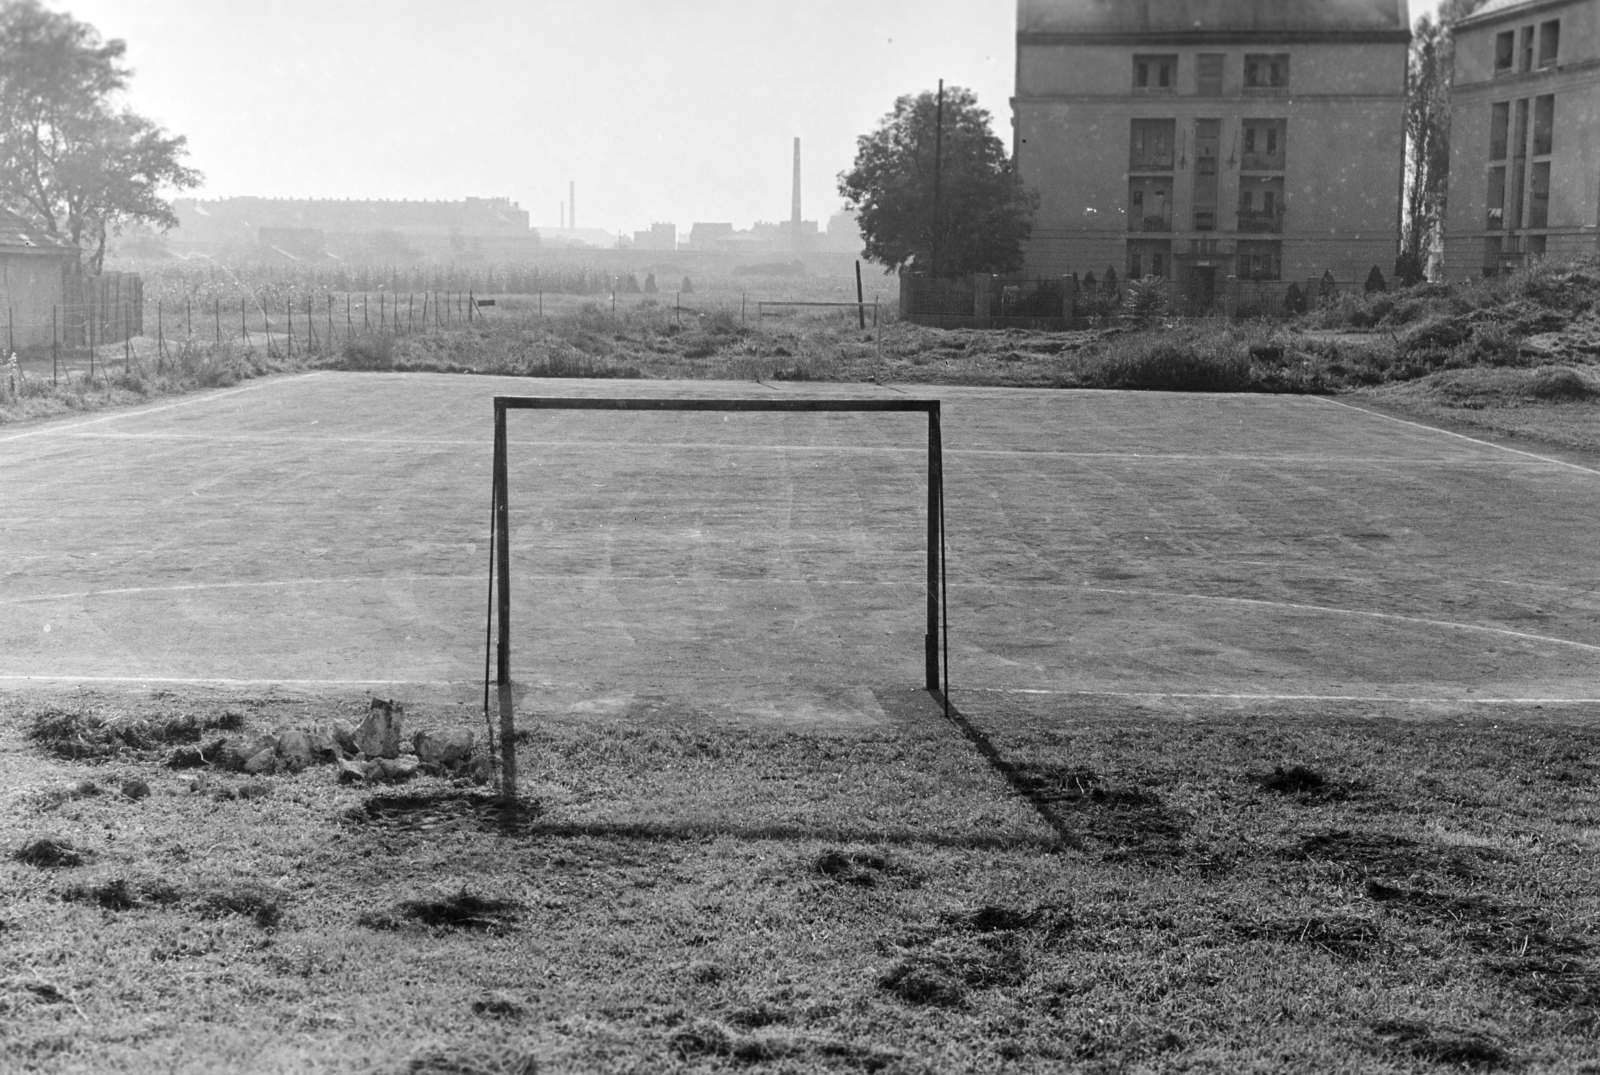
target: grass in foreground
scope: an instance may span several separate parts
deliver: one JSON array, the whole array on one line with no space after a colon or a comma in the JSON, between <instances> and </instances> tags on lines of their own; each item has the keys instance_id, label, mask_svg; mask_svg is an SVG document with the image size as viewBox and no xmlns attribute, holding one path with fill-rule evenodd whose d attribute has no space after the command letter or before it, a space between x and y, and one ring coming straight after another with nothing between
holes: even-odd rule
<instances>
[{"instance_id":1,"label":"grass in foreground","mask_svg":"<svg viewBox=\"0 0 1600 1075\"><path fill-rule=\"evenodd\" d=\"M892 725L848 734L786 733L693 724L541 723L527 735L537 816L504 816L469 789L428 781L385 792L337 786L329 767L253 781L249 797L189 795L153 749L131 747L92 763L41 751L22 735L43 707L9 704L1 740L5 781L0 1065L9 1069L461 1072L699 1070L944 1072L974 1070L1581 1071L1600 1049L1600 969L1592 863L1600 828L1600 731L1512 714L1402 721L1329 711L1181 714L1107 706L978 705L967 719L1000 760L996 768L922 698L891 699ZM138 706L146 729L204 727L211 713L172 723L171 700ZM305 706L250 706L247 727L305 715Z\"/></svg>"}]
</instances>

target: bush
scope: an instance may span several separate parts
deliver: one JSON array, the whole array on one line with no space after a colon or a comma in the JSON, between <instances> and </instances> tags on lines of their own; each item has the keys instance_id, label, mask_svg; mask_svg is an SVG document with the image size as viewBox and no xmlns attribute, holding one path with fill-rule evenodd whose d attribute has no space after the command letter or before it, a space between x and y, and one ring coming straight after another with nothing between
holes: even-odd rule
<instances>
[{"instance_id":1,"label":"bush","mask_svg":"<svg viewBox=\"0 0 1600 1075\"><path fill-rule=\"evenodd\" d=\"M1249 390L1253 385L1251 362L1245 349L1235 344L1198 346L1192 341L1164 338L1131 340L1098 357L1084 372L1084 381L1092 387L1143 390L1220 392Z\"/></svg>"},{"instance_id":2,"label":"bush","mask_svg":"<svg viewBox=\"0 0 1600 1075\"><path fill-rule=\"evenodd\" d=\"M1375 264L1371 269L1364 285L1364 293L1368 295L1378 292L1385 292L1389 289L1387 283L1379 267Z\"/></svg>"},{"instance_id":3,"label":"bush","mask_svg":"<svg viewBox=\"0 0 1600 1075\"><path fill-rule=\"evenodd\" d=\"M355 370L391 370L394 366L394 338L386 335L366 335L347 340L342 347L341 355L344 367Z\"/></svg>"},{"instance_id":4,"label":"bush","mask_svg":"<svg viewBox=\"0 0 1600 1075\"><path fill-rule=\"evenodd\" d=\"M1163 278L1148 276L1140 280L1132 281L1128 286L1123 308L1127 316L1138 324L1148 326L1162 318L1167 313L1167 284Z\"/></svg>"}]
</instances>

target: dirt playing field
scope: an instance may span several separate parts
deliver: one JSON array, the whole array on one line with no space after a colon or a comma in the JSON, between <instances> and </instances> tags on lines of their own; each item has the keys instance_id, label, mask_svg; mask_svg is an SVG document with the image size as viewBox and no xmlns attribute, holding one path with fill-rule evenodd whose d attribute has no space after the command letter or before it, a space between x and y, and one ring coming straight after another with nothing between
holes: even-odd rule
<instances>
[{"instance_id":1,"label":"dirt playing field","mask_svg":"<svg viewBox=\"0 0 1600 1075\"><path fill-rule=\"evenodd\" d=\"M944 400L953 694L971 707L993 692L1582 701L1599 697L1600 633L1591 546L1600 518L1600 469L1452 435L1317 398L947 389L913 391ZM361 691L467 703L482 689L493 394L892 395L888 387L534 381L455 376L322 373L274 380L95 417L52 421L2 435L7 512L0 538L0 685L139 684ZM921 686L926 456L922 417L521 412L511 417L515 672L532 712L682 712L745 720L853 722L882 720L878 693Z\"/></svg>"}]
</instances>

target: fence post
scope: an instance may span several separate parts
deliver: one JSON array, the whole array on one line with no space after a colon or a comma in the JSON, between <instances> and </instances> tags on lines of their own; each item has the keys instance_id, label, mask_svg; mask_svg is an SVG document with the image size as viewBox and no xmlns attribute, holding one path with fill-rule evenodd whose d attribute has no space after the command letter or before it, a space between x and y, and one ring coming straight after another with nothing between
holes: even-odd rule
<instances>
[{"instance_id":1,"label":"fence post","mask_svg":"<svg viewBox=\"0 0 1600 1075\"><path fill-rule=\"evenodd\" d=\"M364 291L363 314L363 320L364 324L363 331L365 334L370 332L370 318L369 314L370 294Z\"/></svg>"},{"instance_id":2,"label":"fence post","mask_svg":"<svg viewBox=\"0 0 1600 1075\"><path fill-rule=\"evenodd\" d=\"M864 304L864 298L860 262L858 258L855 262L855 276L858 304L858 327L860 331L865 331Z\"/></svg>"}]
</instances>

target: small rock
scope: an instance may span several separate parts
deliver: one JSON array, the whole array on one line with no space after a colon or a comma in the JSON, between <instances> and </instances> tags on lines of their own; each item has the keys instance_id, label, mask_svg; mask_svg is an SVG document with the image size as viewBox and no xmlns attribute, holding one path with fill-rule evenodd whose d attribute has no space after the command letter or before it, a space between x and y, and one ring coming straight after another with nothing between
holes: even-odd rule
<instances>
[{"instance_id":1,"label":"small rock","mask_svg":"<svg viewBox=\"0 0 1600 1075\"><path fill-rule=\"evenodd\" d=\"M361 762L340 756L336 760L339 771L338 776L338 782L342 784L365 780L367 775L366 767Z\"/></svg>"},{"instance_id":2,"label":"small rock","mask_svg":"<svg viewBox=\"0 0 1600 1075\"><path fill-rule=\"evenodd\" d=\"M320 725L312 725L303 729L314 760L330 760L339 752L340 746L330 728Z\"/></svg>"},{"instance_id":3,"label":"small rock","mask_svg":"<svg viewBox=\"0 0 1600 1075\"><path fill-rule=\"evenodd\" d=\"M240 785L235 793L240 800L248 800L266 797L271 794L271 785L263 782L254 782Z\"/></svg>"},{"instance_id":4,"label":"small rock","mask_svg":"<svg viewBox=\"0 0 1600 1075\"><path fill-rule=\"evenodd\" d=\"M336 720L329 722L327 731L338 750L348 754L352 754L358 751L356 730L347 722Z\"/></svg>"},{"instance_id":5,"label":"small rock","mask_svg":"<svg viewBox=\"0 0 1600 1075\"><path fill-rule=\"evenodd\" d=\"M212 798L216 801L220 802L233 800L237 798L237 794L233 788L225 784L219 784L211 792Z\"/></svg>"},{"instance_id":6,"label":"small rock","mask_svg":"<svg viewBox=\"0 0 1600 1075\"><path fill-rule=\"evenodd\" d=\"M296 771L313 765L316 761L311 739L303 730L287 729L279 733L277 753L290 771Z\"/></svg>"},{"instance_id":7,"label":"small rock","mask_svg":"<svg viewBox=\"0 0 1600 1075\"><path fill-rule=\"evenodd\" d=\"M216 761L223 768L236 771L243 770L247 762L266 751L276 754L277 740L271 735L259 735L234 738L225 742L217 756Z\"/></svg>"},{"instance_id":8,"label":"small rock","mask_svg":"<svg viewBox=\"0 0 1600 1075\"><path fill-rule=\"evenodd\" d=\"M494 768L492 760L486 756L480 755L471 759L467 765L462 775L481 785L487 783L493 778Z\"/></svg>"},{"instance_id":9,"label":"small rock","mask_svg":"<svg viewBox=\"0 0 1600 1075\"><path fill-rule=\"evenodd\" d=\"M279 762L276 746L274 746L259 752L247 760L243 767L244 771L253 775L270 774L276 772Z\"/></svg>"},{"instance_id":10,"label":"small rock","mask_svg":"<svg viewBox=\"0 0 1600 1075\"><path fill-rule=\"evenodd\" d=\"M183 776L182 781L187 791L192 794L200 794L206 792L211 786L211 777L205 773L194 773Z\"/></svg>"},{"instance_id":11,"label":"small rock","mask_svg":"<svg viewBox=\"0 0 1600 1075\"><path fill-rule=\"evenodd\" d=\"M370 757L395 758L399 755L404 708L402 704L373 698L369 713L356 734L356 746L364 754Z\"/></svg>"},{"instance_id":12,"label":"small rock","mask_svg":"<svg viewBox=\"0 0 1600 1075\"><path fill-rule=\"evenodd\" d=\"M133 801L141 800L150 796L151 792L149 784L141 778L130 778L123 781L121 785L121 792L124 797Z\"/></svg>"},{"instance_id":13,"label":"small rock","mask_svg":"<svg viewBox=\"0 0 1600 1075\"><path fill-rule=\"evenodd\" d=\"M415 752L421 762L451 770L471 758L475 740L473 732L462 728L453 728L440 731L422 731L417 733L413 740Z\"/></svg>"},{"instance_id":14,"label":"small rock","mask_svg":"<svg viewBox=\"0 0 1600 1075\"><path fill-rule=\"evenodd\" d=\"M100 788L93 780L85 779L74 785L69 791L72 798L94 797L100 794Z\"/></svg>"},{"instance_id":15,"label":"small rock","mask_svg":"<svg viewBox=\"0 0 1600 1075\"><path fill-rule=\"evenodd\" d=\"M411 779L418 771L420 764L415 757L407 756L393 759L381 758L368 763L368 780L396 783Z\"/></svg>"}]
</instances>

